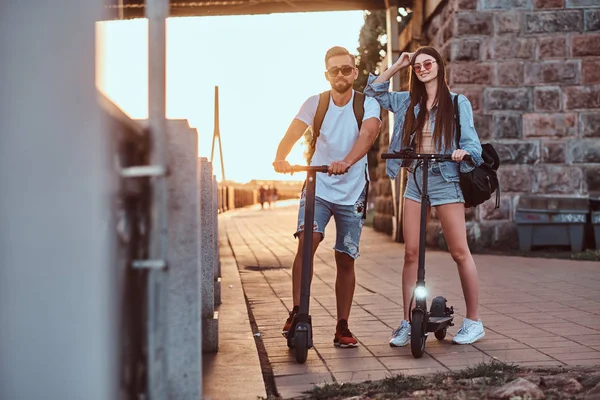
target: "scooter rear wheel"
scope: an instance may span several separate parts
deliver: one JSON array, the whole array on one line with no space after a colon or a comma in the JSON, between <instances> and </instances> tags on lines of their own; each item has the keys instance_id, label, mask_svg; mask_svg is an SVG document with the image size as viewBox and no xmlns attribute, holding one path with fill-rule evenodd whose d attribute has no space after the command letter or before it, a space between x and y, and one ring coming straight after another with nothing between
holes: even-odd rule
<instances>
[{"instance_id":1,"label":"scooter rear wheel","mask_svg":"<svg viewBox=\"0 0 600 400\"><path fill-rule=\"evenodd\" d=\"M421 358L424 353L425 343L426 338L424 328L424 313L421 311L413 311L411 321L411 351L414 358Z\"/></svg>"},{"instance_id":2,"label":"scooter rear wheel","mask_svg":"<svg viewBox=\"0 0 600 400\"><path fill-rule=\"evenodd\" d=\"M308 351L308 332L305 330L296 330L294 337L295 356L298 363L302 364L306 362Z\"/></svg>"}]
</instances>

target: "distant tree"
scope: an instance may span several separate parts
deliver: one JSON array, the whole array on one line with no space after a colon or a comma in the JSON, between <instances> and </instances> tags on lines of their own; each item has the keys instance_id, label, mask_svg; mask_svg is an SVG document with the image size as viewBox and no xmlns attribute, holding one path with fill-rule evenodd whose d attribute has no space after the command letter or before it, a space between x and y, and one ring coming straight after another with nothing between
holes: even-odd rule
<instances>
[{"instance_id":1,"label":"distant tree","mask_svg":"<svg viewBox=\"0 0 600 400\"><path fill-rule=\"evenodd\" d=\"M364 91L367 81L369 73L378 72L382 58L386 55L385 51L387 39L386 32L386 17L385 10L378 10L374 11L365 11L365 22L359 34L359 46L357 49L357 65L359 73L358 79L355 82L354 89L358 91Z\"/></svg>"},{"instance_id":2,"label":"distant tree","mask_svg":"<svg viewBox=\"0 0 600 400\"><path fill-rule=\"evenodd\" d=\"M386 14L385 10L378 10L374 11L365 11L365 22L359 34L359 44L357 58L358 77L355 82L354 89L363 92L368 80L369 73L378 73L381 62L386 53L385 50L387 42L386 27ZM378 157L380 140L379 136L367 154L369 165L369 173L372 179L376 179L376 171L378 163ZM373 190L372 194L376 193Z\"/></svg>"}]
</instances>

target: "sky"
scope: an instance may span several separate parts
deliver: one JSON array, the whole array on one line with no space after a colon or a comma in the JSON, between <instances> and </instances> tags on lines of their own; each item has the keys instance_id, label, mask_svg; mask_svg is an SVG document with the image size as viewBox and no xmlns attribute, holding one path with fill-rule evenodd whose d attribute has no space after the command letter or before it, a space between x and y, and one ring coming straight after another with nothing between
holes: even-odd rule
<instances>
[{"instance_id":1,"label":"sky","mask_svg":"<svg viewBox=\"0 0 600 400\"><path fill-rule=\"evenodd\" d=\"M187 119L192 127L199 131L199 156L210 157L214 123L214 86L219 85L220 128L226 179L244 183L253 179L298 180L298 176L281 175L274 172L272 166L278 145L303 102L310 96L330 88L324 76L324 55L328 48L339 44L356 55L360 30L364 22L363 11L281 14L250 16L171 18L167 20L167 119ZM97 28L97 87L133 119L147 119L147 24L145 18L136 20L100 22ZM302 164L304 148L300 141L287 159L293 164ZM221 180L218 147L215 151L215 175Z\"/></svg>"}]
</instances>

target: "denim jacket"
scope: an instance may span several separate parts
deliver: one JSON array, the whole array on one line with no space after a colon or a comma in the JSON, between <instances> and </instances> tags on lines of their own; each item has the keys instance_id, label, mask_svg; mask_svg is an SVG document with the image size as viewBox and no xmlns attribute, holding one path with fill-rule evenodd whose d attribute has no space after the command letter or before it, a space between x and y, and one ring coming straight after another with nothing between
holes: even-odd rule
<instances>
[{"instance_id":1,"label":"denim jacket","mask_svg":"<svg viewBox=\"0 0 600 400\"><path fill-rule=\"evenodd\" d=\"M367 86L364 91L365 95L375 98L382 107L394 113L394 126L393 135L388 152L401 151L402 135L406 112L410 104L410 97L409 92L389 92L389 81L378 83L372 83L378 77L370 73ZM483 163L481 144L474 126L473 113L469 100L464 96L459 96L459 105L461 132L460 147L471 155L473 162L465 161L460 162L460 171L464 173L470 171ZM454 162L439 162L441 174L447 182L459 182L459 165ZM387 175L394 180L401 167L402 159L387 159L386 164ZM430 114L431 131L433 132L435 124L435 111ZM457 148L454 140L446 154L450 154ZM414 109L415 117L418 115L420 107L417 103ZM442 153L441 149L436 149L437 153ZM454 97L456 93L450 93ZM442 137L442 149L444 145Z\"/></svg>"}]
</instances>

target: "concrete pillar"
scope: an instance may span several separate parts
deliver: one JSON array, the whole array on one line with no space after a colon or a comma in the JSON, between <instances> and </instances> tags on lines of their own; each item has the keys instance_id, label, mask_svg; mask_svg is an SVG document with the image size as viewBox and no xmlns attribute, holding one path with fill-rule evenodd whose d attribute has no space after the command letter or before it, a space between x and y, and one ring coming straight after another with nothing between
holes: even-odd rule
<instances>
[{"instance_id":1,"label":"concrete pillar","mask_svg":"<svg viewBox=\"0 0 600 400\"><path fill-rule=\"evenodd\" d=\"M388 39L387 44L387 53L386 58L388 68L397 61L400 55L398 24L397 20L398 12L398 7L395 2L391 2L386 11L386 27ZM392 183L392 195L394 210L394 214L392 227L393 231L392 235L394 239L399 242L403 242L402 225L402 195L404 191L405 173L404 167ZM391 80L389 88L393 91L400 91L400 77L397 73ZM392 112L389 112L389 139L391 143L393 137L394 121L394 116Z\"/></svg>"},{"instance_id":2,"label":"concrete pillar","mask_svg":"<svg viewBox=\"0 0 600 400\"><path fill-rule=\"evenodd\" d=\"M199 246L201 277L202 313L202 348L203 352L216 352L218 349L218 314L215 310L214 273L214 263L213 259L214 255L214 231L212 179L213 176L212 165L206 158L202 157L198 159L200 167L199 182L200 216L199 221L200 231Z\"/></svg>"},{"instance_id":3,"label":"concrete pillar","mask_svg":"<svg viewBox=\"0 0 600 400\"><path fill-rule=\"evenodd\" d=\"M29 399L96 400L117 399L119 376L117 325L119 318L119 292L115 254L116 229L113 220L115 176L108 142L112 137L98 103L95 82L95 22L103 18L102 2L98 0L63 1L40 2L2 2L0 8L0 249L0 399Z\"/></svg>"},{"instance_id":4,"label":"concrete pillar","mask_svg":"<svg viewBox=\"0 0 600 400\"><path fill-rule=\"evenodd\" d=\"M228 193L228 210L233 210L236 208L235 199L235 188L231 186L229 186L227 187Z\"/></svg>"},{"instance_id":5,"label":"concrete pillar","mask_svg":"<svg viewBox=\"0 0 600 400\"><path fill-rule=\"evenodd\" d=\"M199 399L201 395L201 350L200 288L197 283L200 279L198 266L199 260L198 246L199 228L198 224L199 206L197 159L198 138L195 130L191 130L187 124L173 120L167 127L167 145L169 164L168 194L170 202L173 206L168 209L169 230L168 251L168 266L167 337L168 399Z\"/></svg>"},{"instance_id":6,"label":"concrete pillar","mask_svg":"<svg viewBox=\"0 0 600 400\"><path fill-rule=\"evenodd\" d=\"M213 176L212 184L213 204L213 208L212 212L213 220L213 254L214 276L214 303L216 307L221 304L221 269L219 253L218 224L218 185L215 174Z\"/></svg>"}]
</instances>

